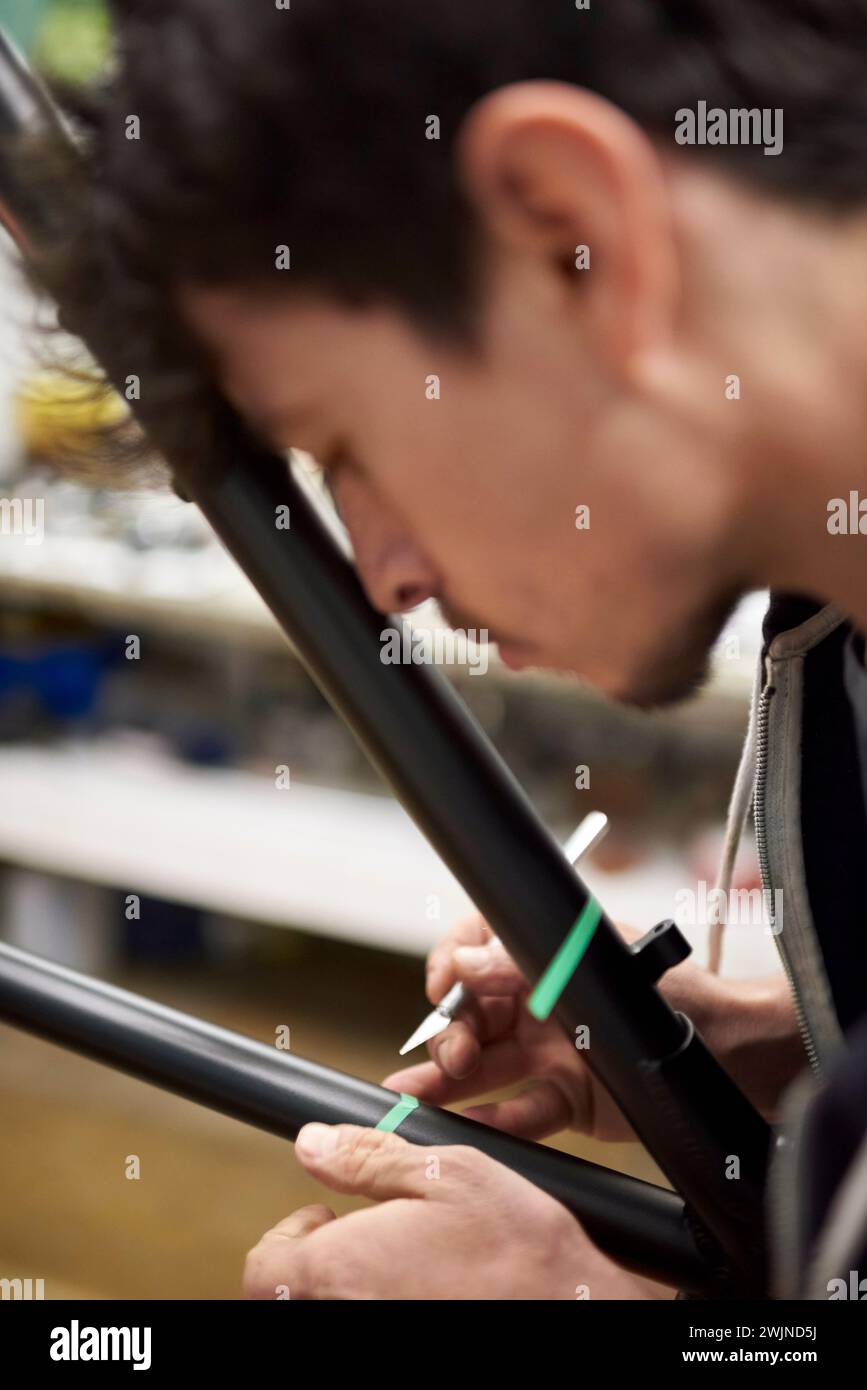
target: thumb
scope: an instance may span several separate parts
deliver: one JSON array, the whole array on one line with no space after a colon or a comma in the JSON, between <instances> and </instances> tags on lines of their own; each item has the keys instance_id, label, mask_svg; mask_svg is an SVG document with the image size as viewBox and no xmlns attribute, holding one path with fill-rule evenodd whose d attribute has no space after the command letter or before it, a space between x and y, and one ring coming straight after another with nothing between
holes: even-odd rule
<instances>
[{"instance_id":1,"label":"thumb","mask_svg":"<svg viewBox=\"0 0 867 1390\"><path fill-rule=\"evenodd\" d=\"M367 1196L377 1200L405 1197L424 1197L430 1192L430 1184L426 1178L428 1151L405 1141L395 1133L345 1124L330 1126L312 1122L302 1128L296 1140L296 1154L307 1171L334 1191Z\"/></svg>"}]
</instances>

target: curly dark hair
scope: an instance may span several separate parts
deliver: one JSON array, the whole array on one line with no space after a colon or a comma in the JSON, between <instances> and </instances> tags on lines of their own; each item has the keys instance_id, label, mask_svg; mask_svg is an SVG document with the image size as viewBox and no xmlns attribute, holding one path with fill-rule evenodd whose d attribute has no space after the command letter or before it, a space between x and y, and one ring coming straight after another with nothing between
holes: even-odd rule
<instances>
[{"instance_id":1,"label":"curly dark hair","mask_svg":"<svg viewBox=\"0 0 867 1390\"><path fill-rule=\"evenodd\" d=\"M272 295L300 285L347 303L391 302L433 334L471 335L479 244L455 175L452 144L467 112L485 93L513 81L542 78L574 83L605 96L683 157L704 158L774 194L840 214L863 203L867 189L867 0L591 0L587 10L570 0L295 0L288 9L277 0L112 0L117 52L108 79L76 101L86 192L62 250L38 271L74 322L98 319L102 355L116 379L136 372L153 402L175 413L186 448L201 447L214 400L207 367L179 324L172 297L178 282L245 285ZM783 108L786 148L775 158L748 144L680 150L674 143L675 111L704 101L723 108ZM291 247L291 274L275 269L275 247ZM430 116L439 117L440 139L425 138Z\"/></svg>"}]
</instances>

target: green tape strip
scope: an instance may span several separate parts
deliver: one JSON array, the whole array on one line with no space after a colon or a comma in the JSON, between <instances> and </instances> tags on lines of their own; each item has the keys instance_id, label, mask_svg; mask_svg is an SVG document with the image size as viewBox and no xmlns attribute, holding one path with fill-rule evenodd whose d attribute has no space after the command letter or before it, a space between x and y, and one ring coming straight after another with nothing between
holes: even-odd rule
<instances>
[{"instance_id":1,"label":"green tape strip","mask_svg":"<svg viewBox=\"0 0 867 1390\"><path fill-rule=\"evenodd\" d=\"M400 1099L374 1127L378 1130L391 1132L396 1130L406 1117L420 1105L419 1100L411 1095L400 1093Z\"/></svg>"},{"instance_id":2,"label":"green tape strip","mask_svg":"<svg viewBox=\"0 0 867 1390\"><path fill-rule=\"evenodd\" d=\"M536 1019L545 1020L549 1017L567 984L584 955L595 933L601 914L601 905L591 896L556 954L535 987L528 1001L528 1009Z\"/></svg>"}]
</instances>

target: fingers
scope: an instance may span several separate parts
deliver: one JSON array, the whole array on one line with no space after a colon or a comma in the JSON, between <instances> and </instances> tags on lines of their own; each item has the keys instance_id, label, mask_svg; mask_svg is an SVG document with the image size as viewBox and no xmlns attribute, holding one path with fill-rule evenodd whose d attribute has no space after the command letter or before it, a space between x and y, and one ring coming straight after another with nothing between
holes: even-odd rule
<instances>
[{"instance_id":1,"label":"fingers","mask_svg":"<svg viewBox=\"0 0 867 1390\"><path fill-rule=\"evenodd\" d=\"M313 1204L298 1210L265 1233L259 1242L247 1255L243 1277L243 1296L252 1300L270 1300L290 1297L290 1288L286 1282L287 1270L292 1267L293 1257L303 1238L336 1219L334 1211L321 1204Z\"/></svg>"},{"instance_id":2,"label":"fingers","mask_svg":"<svg viewBox=\"0 0 867 1390\"><path fill-rule=\"evenodd\" d=\"M491 1277L491 1249L508 1250L511 1238L519 1254L534 1243L539 1252L534 1269L549 1260L549 1246L559 1247L556 1230L566 1220L570 1234L576 1225L551 1198L489 1157L466 1145L437 1146L435 1169L429 1148L407 1144L396 1135L337 1125L338 1136L330 1154L343 1150L356 1161L363 1150L367 1174L378 1168L397 1170L405 1156L422 1177L418 1195L388 1198L366 1208L314 1226L303 1238L275 1239L273 1231L249 1254L244 1293L254 1299L420 1299L488 1296ZM396 1181L355 1183L353 1191L391 1190L408 1186L403 1175ZM507 1259L501 1282L503 1296L512 1296L515 1273ZM336 1186L334 1165L325 1180Z\"/></svg>"},{"instance_id":3,"label":"fingers","mask_svg":"<svg viewBox=\"0 0 867 1390\"><path fill-rule=\"evenodd\" d=\"M467 1077L478 1068L482 1050L477 1031L477 1025L465 1018L456 1018L428 1044L432 1059L445 1075L455 1079Z\"/></svg>"},{"instance_id":4,"label":"fingers","mask_svg":"<svg viewBox=\"0 0 867 1390\"><path fill-rule=\"evenodd\" d=\"M513 998L527 989L527 981L498 938L466 941L467 936L478 935L478 929L491 930L479 919L475 919L476 927L472 922L462 924L435 948L429 961L426 982L426 990L432 1003L437 1003L456 981L462 982L478 996Z\"/></svg>"},{"instance_id":5,"label":"fingers","mask_svg":"<svg viewBox=\"0 0 867 1390\"><path fill-rule=\"evenodd\" d=\"M299 1209L267 1231L262 1239L276 1241L303 1237L327 1222L336 1219L334 1211L323 1204L315 1203Z\"/></svg>"},{"instance_id":6,"label":"fingers","mask_svg":"<svg viewBox=\"0 0 867 1390\"><path fill-rule=\"evenodd\" d=\"M410 1144L395 1133L344 1124L332 1126L315 1123L303 1126L296 1141L296 1155L308 1172L334 1191L367 1196L380 1201L399 1197L422 1197L429 1194L431 1186L425 1176L425 1151Z\"/></svg>"},{"instance_id":7,"label":"fingers","mask_svg":"<svg viewBox=\"0 0 867 1390\"><path fill-rule=\"evenodd\" d=\"M522 1138L541 1139L567 1128L573 1123L572 1109L566 1094L552 1082L541 1082L522 1091L518 1096L505 1100L472 1107L463 1112L467 1117Z\"/></svg>"},{"instance_id":8,"label":"fingers","mask_svg":"<svg viewBox=\"0 0 867 1390\"><path fill-rule=\"evenodd\" d=\"M458 923L432 951L428 961L426 987L431 1002L437 1003L458 979L469 987L469 996L461 1007L460 1015L429 1043L430 1054L446 1075L459 1080L474 1073L479 1064L482 1044L502 1036L513 1026L518 998L527 988L526 981L499 941L493 938L489 926L479 915Z\"/></svg>"},{"instance_id":9,"label":"fingers","mask_svg":"<svg viewBox=\"0 0 867 1390\"><path fill-rule=\"evenodd\" d=\"M471 997L461 1008L459 1015L428 1043L428 1053L446 1075L459 1079L472 1074L478 1066L486 1045L499 1041L513 1030L517 1005L516 997L475 999Z\"/></svg>"},{"instance_id":10,"label":"fingers","mask_svg":"<svg viewBox=\"0 0 867 1390\"><path fill-rule=\"evenodd\" d=\"M453 967L456 977L479 995L492 996L513 996L527 988L526 979L498 939L492 939L480 945L456 945L453 952Z\"/></svg>"},{"instance_id":11,"label":"fingers","mask_svg":"<svg viewBox=\"0 0 867 1390\"><path fill-rule=\"evenodd\" d=\"M386 1089L410 1094L425 1102L442 1106L478 1093L480 1089L476 1080L459 1082L443 1074L435 1062L427 1061L400 1070L385 1078L381 1083Z\"/></svg>"},{"instance_id":12,"label":"fingers","mask_svg":"<svg viewBox=\"0 0 867 1390\"><path fill-rule=\"evenodd\" d=\"M452 957L455 948L461 945L480 946L491 938L492 932L482 917L476 915L458 922L432 949L428 958L426 974L426 992L431 1003L436 1004L457 980Z\"/></svg>"},{"instance_id":13,"label":"fingers","mask_svg":"<svg viewBox=\"0 0 867 1390\"><path fill-rule=\"evenodd\" d=\"M510 1037L485 1047L481 1052L478 1066L468 1075L459 1079L445 1075L435 1062L427 1062L396 1072L383 1083L389 1089L406 1092L428 1103L443 1105L470 1098L524 1080L532 1063L525 1048Z\"/></svg>"}]
</instances>

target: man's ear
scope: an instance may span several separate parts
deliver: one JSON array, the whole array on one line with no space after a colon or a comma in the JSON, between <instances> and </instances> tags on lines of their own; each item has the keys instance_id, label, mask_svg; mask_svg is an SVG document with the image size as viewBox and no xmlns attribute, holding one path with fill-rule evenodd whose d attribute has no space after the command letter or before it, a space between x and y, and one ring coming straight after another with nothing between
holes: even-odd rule
<instances>
[{"instance_id":1,"label":"man's ear","mask_svg":"<svg viewBox=\"0 0 867 1390\"><path fill-rule=\"evenodd\" d=\"M630 118L600 96L566 84L539 81L516 84L491 93L470 109L455 146L459 180L478 220L483 239L507 254L510 249L540 255L562 279L569 302L578 307L591 344L614 374L630 374L632 360L670 336L678 299L678 265L667 188L661 162L652 142Z\"/></svg>"}]
</instances>

